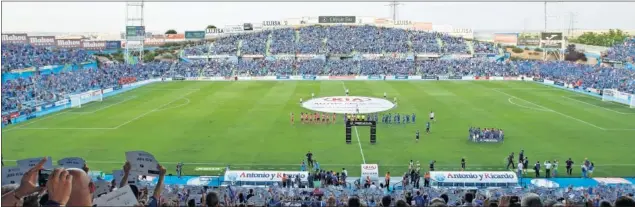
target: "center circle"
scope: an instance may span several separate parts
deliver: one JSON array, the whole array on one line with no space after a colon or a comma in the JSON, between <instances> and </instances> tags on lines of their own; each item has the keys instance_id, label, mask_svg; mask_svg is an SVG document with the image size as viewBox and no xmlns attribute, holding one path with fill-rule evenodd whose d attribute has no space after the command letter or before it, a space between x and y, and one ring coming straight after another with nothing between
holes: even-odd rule
<instances>
[{"instance_id":1,"label":"center circle","mask_svg":"<svg viewBox=\"0 0 635 207\"><path fill-rule=\"evenodd\" d=\"M340 114L349 113L359 113L364 114L381 112L389 110L395 107L395 104L385 99L368 97L358 96L330 96L328 97L322 97L314 98L302 103L302 107L314 111L330 113L336 113Z\"/></svg>"}]
</instances>

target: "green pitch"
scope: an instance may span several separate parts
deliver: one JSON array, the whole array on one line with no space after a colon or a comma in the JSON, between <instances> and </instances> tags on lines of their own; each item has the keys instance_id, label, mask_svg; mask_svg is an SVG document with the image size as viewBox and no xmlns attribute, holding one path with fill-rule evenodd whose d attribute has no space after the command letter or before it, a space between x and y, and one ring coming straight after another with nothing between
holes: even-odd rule
<instances>
[{"instance_id":1,"label":"green pitch","mask_svg":"<svg viewBox=\"0 0 635 207\"><path fill-rule=\"evenodd\" d=\"M124 151L143 150L151 153L173 173L176 162L184 162L186 174L211 175L219 172L208 171L230 164L234 169L255 170L298 170L305 154L311 150L324 169L340 170L345 166L353 176L358 174L362 162L379 164L381 173L388 171L398 174L404 172L410 159L420 161L424 170L432 159L437 160L437 170L459 170L461 157L466 157L468 170L477 171L504 170L506 155L524 149L531 162L560 159L560 175L564 170L564 161L569 157L575 161L574 172L579 175L581 162L587 157L597 165L594 176L635 176L635 156L632 145L635 138L635 110L616 103L603 102L596 98L527 82L409 81L299 81L255 82L174 82L153 84L74 109L70 109L3 129L2 148L5 164L13 164L13 160L42 156L52 156L55 162L63 157L84 157L92 169L109 173L114 169L120 169L125 160ZM396 96L399 102L393 113L417 113L417 124L388 125L378 124L376 145L369 143L369 130L366 126L353 129L353 144L345 144L345 131L342 117L338 116L338 124L311 125L298 123L299 112L308 112L299 105L300 97L307 101L313 91L318 97L344 95L344 87L350 88L351 95L381 97L386 91L389 100ZM505 142L500 144L477 144L467 141L469 126L501 128L505 130ZM439 121L432 124L430 135L423 133L421 142L415 143L414 136L417 129L424 131L428 115L432 109ZM292 111L296 116L296 123L292 126L289 115Z\"/></svg>"}]
</instances>

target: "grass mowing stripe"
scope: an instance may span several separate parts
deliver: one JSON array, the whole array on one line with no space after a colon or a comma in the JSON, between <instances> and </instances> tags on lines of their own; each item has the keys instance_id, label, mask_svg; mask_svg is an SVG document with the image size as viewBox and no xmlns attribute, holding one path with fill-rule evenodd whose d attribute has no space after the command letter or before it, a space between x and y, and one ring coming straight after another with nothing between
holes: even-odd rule
<instances>
[{"instance_id":1,"label":"grass mowing stripe","mask_svg":"<svg viewBox=\"0 0 635 207\"><path fill-rule=\"evenodd\" d=\"M362 156L363 162L365 165L366 163L366 161L363 151L360 138L359 139L359 134L358 130L356 126L354 126L355 131L358 142L359 147L361 156ZM342 86L345 92L347 89L347 88L343 80L342 82L341 80Z\"/></svg>"}]
</instances>

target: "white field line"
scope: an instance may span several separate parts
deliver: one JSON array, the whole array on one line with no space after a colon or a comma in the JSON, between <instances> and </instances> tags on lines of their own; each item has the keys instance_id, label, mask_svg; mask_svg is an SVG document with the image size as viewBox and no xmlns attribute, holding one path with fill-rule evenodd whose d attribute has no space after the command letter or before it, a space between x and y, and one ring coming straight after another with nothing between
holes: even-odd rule
<instances>
[{"instance_id":1,"label":"white field line","mask_svg":"<svg viewBox=\"0 0 635 207\"><path fill-rule=\"evenodd\" d=\"M509 103L516 105L520 107L526 108L528 109L541 111L552 112L551 110L542 108L536 108L524 106L516 103L511 100L515 98L510 97L508 100Z\"/></svg>"},{"instance_id":2,"label":"white field line","mask_svg":"<svg viewBox=\"0 0 635 207\"><path fill-rule=\"evenodd\" d=\"M358 141L358 145L360 150L360 153L362 157L363 163L366 164L365 159L364 152L363 154L363 149L361 145L361 141L360 140L358 131L356 126L354 126L355 133ZM342 85L344 90L346 91L347 88L344 82L345 81L341 81Z\"/></svg>"},{"instance_id":3,"label":"white field line","mask_svg":"<svg viewBox=\"0 0 635 207\"><path fill-rule=\"evenodd\" d=\"M548 88L492 88L490 89L499 90L530 90L547 91L558 91L562 89Z\"/></svg>"},{"instance_id":4,"label":"white field line","mask_svg":"<svg viewBox=\"0 0 635 207\"><path fill-rule=\"evenodd\" d=\"M95 110L87 112L70 112L68 113L79 114L90 114L106 109L115 105L117 105L130 100L137 98L137 96L132 96L128 98L118 102L110 104L104 107L99 108Z\"/></svg>"},{"instance_id":5,"label":"white field line","mask_svg":"<svg viewBox=\"0 0 635 207\"><path fill-rule=\"evenodd\" d=\"M526 101L524 102L530 103L541 108L543 108L549 110L554 113L556 113L560 115L577 121L583 123L601 130L606 130L606 129L593 124L579 119L562 113L534 103L517 97L499 90L494 89L490 89L492 90L506 95L516 99L519 100Z\"/></svg>"},{"instance_id":6,"label":"white field line","mask_svg":"<svg viewBox=\"0 0 635 207\"><path fill-rule=\"evenodd\" d=\"M43 120L63 114L68 113L68 111L64 111L66 112L62 112L47 116L44 117L33 121L10 129L1 132L3 132L3 133L18 129L28 129L26 128L22 128L24 127L34 123L36 123Z\"/></svg>"},{"instance_id":7,"label":"white field line","mask_svg":"<svg viewBox=\"0 0 635 207\"><path fill-rule=\"evenodd\" d=\"M233 166L300 166L296 163L291 164L279 163L224 163L202 162L182 162L184 164L189 165L217 165L224 166L228 165ZM124 164L126 160L114 161L104 161L86 160L88 164L92 163L101 164ZM504 169L506 163L501 165L487 164L468 164L468 166L473 167L492 167L496 166ZM320 163L320 166L359 166L359 163L355 163L345 164L344 163L324 164ZM620 166L635 166L635 163L628 164L620 163L615 164L598 164L595 166L607 166L611 167ZM379 166L394 167L407 167L407 165L401 164L381 164L380 162ZM435 164L435 166L444 167L460 167L456 164ZM168 161L169 162L159 162L165 164L176 164L181 162ZM13 159L5 159L2 161L13 162L18 161Z\"/></svg>"},{"instance_id":8,"label":"white field line","mask_svg":"<svg viewBox=\"0 0 635 207\"><path fill-rule=\"evenodd\" d=\"M17 130L112 130L117 128L82 128L64 127L32 127L28 128L20 128Z\"/></svg>"},{"instance_id":9,"label":"white field line","mask_svg":"<svg viewBox=\"0 0 635 207\"><path fill-rule=\"evenodd\" d=\"M578 100L567 96L563 96L561 97L565 98L581 103L593 106L604 109L610 111L620 114L635 114L635 113L630 113L615 111L615 110L604 107L598 105L592 104L584 101Z\"/></svg>"},{"instance_id":10,"label":"white field line","mask_svg":"<svg viewBox=\"0 0 635 207\"><path fill-rule=\"evenodd\" d=\"M159 111L166 110L170 109L177 108L187 105L191 102L190 99L186 98L180 98L186 100L186 102L182 104L176 106L160 109L156 111Z\"/></svg>"},{"instance_id":11,"label":"white field line","mask_svg":"<svg viewBox=\"0 0 635 207\"><path fill-rule=\"evenodd\" d=\"M119 125L113 128L117 129L128 124L149 114L153 112L157 111L166 106L178 100L180 100L186 96L194 92L199 91L197 90L193 90L174 100L160 106L147 112L140 115L134 118Z\"/></svg>"},{"instance_id":12,"label":"white field line","mask_svg":"<svg viewBox=\"0 0 635 207\"><path fill-rule=\"evenodd\" d=\"M364 165L365 163L366 165L365 158L361 144L361 143L358 132L357 127L354 127L356 136L357 138L360 151L363 161Z\"/></svg>"},{"instance_id":13,"label":"white field line","mask_svg":"<svg viewBox=\"0 0 635 207\"><path fill-rule=\"evenodd\" d=\"M179 90L188 91L198 91L201 89L161 89L145 88L137 88L139 89L134 89L135 91L138 90L143 90L160 91L181 91Z\"/></svg>"}]
</instances>

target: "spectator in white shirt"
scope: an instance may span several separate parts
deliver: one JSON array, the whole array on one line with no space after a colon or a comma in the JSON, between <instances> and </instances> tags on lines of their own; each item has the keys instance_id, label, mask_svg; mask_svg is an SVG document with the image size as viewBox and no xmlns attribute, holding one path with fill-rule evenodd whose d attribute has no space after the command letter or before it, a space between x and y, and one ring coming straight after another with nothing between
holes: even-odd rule
<instances>
[{"instance_id":1,"label":"spectator in white shirt","mask_svg":"<svg viewBox=\"0 0 635 207\"><path fill-rule=\"evenodd\" d=\"M550 178L551 176L551 169L552 165L550 161L545 161L544 166L545 164L545 171L546 175L545 173L546 178Z\"/></svg>"}]
</instances>

